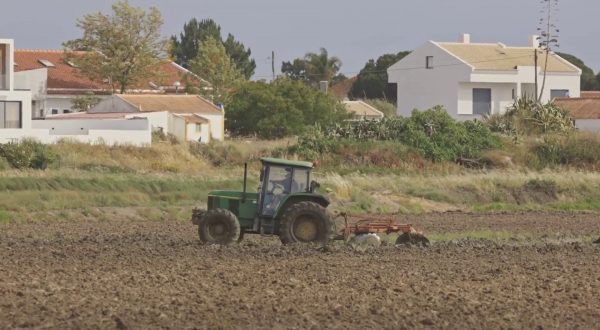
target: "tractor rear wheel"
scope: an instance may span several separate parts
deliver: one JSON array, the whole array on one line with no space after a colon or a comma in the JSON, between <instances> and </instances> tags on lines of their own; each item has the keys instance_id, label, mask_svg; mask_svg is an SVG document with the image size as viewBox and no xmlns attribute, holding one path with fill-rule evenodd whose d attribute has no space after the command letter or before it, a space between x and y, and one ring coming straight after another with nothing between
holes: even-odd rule
<instances>
[{"instance_id":1,"label":"tractor rear wheel","mask_svg":"<svg viewBox=\"0 0 600 330\"><path fill-rule=\"evenodd\" d=\"M240 236L241 229L240 228L240 224L235 214L228 210L224 209L215 209L207 212L202 218L199 224L199 237L202 242L206 244L216 244L227 245L236 242Z\"/></svg>"},{"instance_id":2,"label":"tractor rear wheel","mask_svg":"<svg viewBox=\"0 0 600 330\"><path fill-rule=\"evenodd\" d=\"M425 246L429 246L430 243L428 239L423 235L415 232L410 232L412 233L406 233L399 235L395 243L397 245L410 245Z\"/></svg>"},{"instance_id":3,"label":"tractor rear wheel","mask_svg":"<svg viewBox=\"0 0 600 330\"><path fill-rule=\"evenodd\" d=\"M280 238L283 244L288 244L300 242L303 243L319 243L326 244L331 240L334 230L334 224L325 208L317 203L311 202L299 202L288 207L283 214L281 221Z\"/></svg>"}]
</instances>

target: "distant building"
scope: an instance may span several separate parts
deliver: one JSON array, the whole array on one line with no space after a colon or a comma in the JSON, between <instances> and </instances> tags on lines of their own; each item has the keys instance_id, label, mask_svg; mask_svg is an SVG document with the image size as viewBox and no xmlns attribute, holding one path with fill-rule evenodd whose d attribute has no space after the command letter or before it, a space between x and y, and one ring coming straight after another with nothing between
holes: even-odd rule
<instances>
[{"instance_id":1,"label":"distant building","mask_svg":"<svg viewBox=\"0 0 600 330\"><path fill-rule=\"evenodd\" d=\"M534 55L539 43L535 36L531 37L529 47L510 47L500 43L471 43L469 34L463 34L458 42L441 42L429 41L395 64L388 69L389 82L397 84L398 93L397 104L397 115L409 116L414 109L425 110L441 104L453 118L460 120L467 120L489 114L501 114L521 96L536 97ZM581 70L552 52L548 60L546 81L542 101L546 102L557 97L579 97ZM543 69L546 65L543 53L538 50L538 90L542 89Z\"/></svg>"},{"instance_id":2,"label":"distant building","mask_svg":"<svg viewBox=\"0 0 600 330\"><path fill-rule=\"evenodd\" d=\"M86 113L80 113L58 116L63 119L108 118L147 118L150 122L153 131L161 131L166 134L171 134L183 141L195 141L207 143L214 139L222 141L224 137L224 110L211 102L199 96L191 95L139 95L127 94L125 95L115 95L102 101Z\"/></svg>"},{"instance_id":3,"label":"distant building","mask_svg":"<svg viewBox=\"0 0 600 330\"><path fill-rule=\"evenodd\" d=\"M556 105L568 111L571 117L575 122L576 127L580 130L600 133L600 97L583 97L581 98L560 98L555 100ZM588 93L587 96L591 96Z\"/></svg>"},{"instance_id":4,"label":"distant building","mask_svg":"<svg viewBox=\"0 0 600 330\"><path fill-rule=\"evenodd\" d=\"M32 105L36 105L35 98L45 95L45 70L33 70L14 73L14 41L9 39L0 39L0 143L17 142L24 138L34 138L44 143L53 143L63 139L89 143L95 143L100 142L110 144L150 145L151 141L151 132L150 121L145 118L114 118L110 120L73 120L69 121L49 120L32 120Z\"/></svg>"},{"instance_id":5,"label":"distant building","mask_svg":"<svg viewBox=\"0 0 600 330\"><path fill-rule=\"evenodd\" d=\"M79 69L73 62L68 60L64 50L15 50L14 57L14 69L17 79L31 85L36 85L32 90L32 112L33 118L42 118L49 116L74 112L72 101L75 97L91 93L101 98L105 98L113 93L112 87L108 80L100 81L94 81L82 75ZM141 82L131 87L126 93L147 94L170 94L183 93L186 89L186 82L201 82L207 83L186 69L171 61L163 61L156 69L156 75L153 79ZM21 77L23 71L30 77L34 71L35 79Z\"/></svg>"},{"instance_id":6,"label":"distant building","mask_svg":"<svg viewBox=\"0 0 600 330\"><path fill-rule=\"evenodd\" d=\"M348 113L353 114L353 119L356 120L367 119L374 120L372 119L379 120L384 118L384 113L380 111L372 106L362 101L342 101Z\"/></svg>"}]
</instances>

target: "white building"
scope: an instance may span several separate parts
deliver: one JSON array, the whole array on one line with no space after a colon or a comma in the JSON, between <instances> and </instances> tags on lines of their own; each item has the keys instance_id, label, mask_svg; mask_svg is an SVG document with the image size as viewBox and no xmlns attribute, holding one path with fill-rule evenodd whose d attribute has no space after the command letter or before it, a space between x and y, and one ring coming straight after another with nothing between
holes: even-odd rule
<instances>
[{"instance_id":1,"label":"white building","mask_svg":"<svg viewBox=\"0 0 600 330\"><path fill-rule=\"evenodd\" d=\"M14 73L14 41L9 39L0 39L0 143L16 142L24 138L34 138L44 143L53 143L63 139L92 143L147 145L151 144L151 132L150 121L144 118L138 119L126 119L77 121L41 120L32 120L33 97L45 92L39 89L44 85L43 81L44 71L36 70Z\"/></svg>"},{"instance_id":2,"label":"white building","mask_svg":"<svg viewBox=\"0 0 600 330\"><path fill-rule=\"evenodd\" d=\"M556 100L555 104L560 107L568 111L570 116L575 122L576 128L583 131L588 131L598 133L600 133L600 97L596 96L596 93L590 92L586 92L583 98L561 98Z\"/></svg>"},{"instance_id":3,"label":"white building","mask_svg":"<svg viewBox=\"0 0 600 330\"><path fill-rule=\"evenodd\" d=\"M81 74L79 69L75 63L69 59L63 50L38 50L16 49L14 53L14 68L17 80L30 85L33 93L32 118L43 118L54 115L74 112L73 101L78 96L92 94L102 99L110 97L113 93L113 87L106 81L94 81ZM147 94L175 94L184 92L187 88L187 83L192 82L189 87L201 84L207 85L208 83L199 78L189 71L173 62L166 59L157 67L155 77L137 83L129 89L126 93ZM75 53L75 57L81 53Z\"/></svg>"},{"instance_id":4,"label":"white building","mask_svg":"<svg viewBox=\"0 0 600 330\"><path fill-rule=\"evenodd\" d=\"M536 49L538 53L538 92L541 91L545 61L545 54L539 50L537 38L532 36L528 47L509 47L500 43L485 44L481 43L471 43L469 34L462 34L460 42L439 42L429 41L395 64L388 69L388 82L397 84L398 96L397 115L409 116L414 109L425 110L441 104L450 115L459 120L473 119L486 114L501 114L520 96L535 97L535 69L534 60ZM542 98L543 103L557 97L580 97L580 69L552 52L548 60L546 81Z\"/></svg>"},{"instance_id":5,"label":"white building","mask_svg":"<svg viewBox=\"0 0 600 330\"><path fill-rule=\"evenodd\" d=\"M193 95L160 95L126 94L124 95L116 95L104 100L86 113L79 113L59 116L55 118L72 119L77 118L81 119L88 118L147 118L150 122L153 130L171 134L182 141L196 141L208 144L212 139L224 141L224 110L211 102L199 96Z\"/></svg>"}]
</instances>

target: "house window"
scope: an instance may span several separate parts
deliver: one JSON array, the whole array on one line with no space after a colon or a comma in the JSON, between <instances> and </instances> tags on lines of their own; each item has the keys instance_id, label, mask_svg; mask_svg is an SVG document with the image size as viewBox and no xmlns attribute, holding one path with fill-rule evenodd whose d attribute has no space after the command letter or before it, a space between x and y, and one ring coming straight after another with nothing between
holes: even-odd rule
<instances>
[{"instance_id":1,"label":"house window","mask_svg":"<svg viewBox=\"0 0 600 330\"><path fill-rule=\"evenodd\" d=\"M6 73L7 70L5 60L6 62L6 45L2 44L0 44L0 89L5 89L6 87L7 74Z\"/></svg>"},{"instance_id":2,"label":"house window","mask_svg":"<svg viewBox=\"0 0 600 330\"><path fill-rule=\"evenodd\" d=\"M58 114L58 109L51 109L51 114L54 115Z\"/></svg>"},{"instance_id":3,"label":"house window","mask_svg":"<svg viewBox=\"0 0 600 330\"><path fill-rule=\"evenodd\" d=\"M433 69L433 56L426 56L426 68L429 69Z\"/></svg>"},{"instance_id":4,"label":"house window","mask_svg":"<svg viewBox=\"0 0 600 330\"><path fill-rule=\"evenodd\" d=\"M195 129L196 133L201 133L202 129L202 124L197 123L196 125L195 123Z\"/></svg>"},{"instance_id":5,"label":"house window","mask_svg":"<svg viewBox=\"0 0 600 330\"><path fill-rule=\"evenodd\" d=\"M484 115L491 114L491 89L477 88L473 88L473 115Z\"/></svg>"},{"instance_id":6,"label":"house window","mask_svg":"<svg viewBox=\"0 0 600 330\"><path fill-rule=\"evenodd\" d=\"M22 118L21 107L21 102L4 102L0 101L0 128L13 129L18 128L22 128L22 124L21 122Z\"/></svg>"},{"instance_id":7,"label":"house window","mask_svg":"<svg viewBox=\"0 0 600 330\"><path fill-rule=\"evenodd\" d=\"M557 98L568 98L569 96L569 90L565 90L559 89L561 90L556 89L552 89L554 90L551 90L551 100L553 100Z\"/></svg>"},{"instance_id":8,"label":"house window","mask_svg":"<svg viewBox=\"0 0 600 330\"><path fill-rule=\"evenodd\" d=\"M71 110L67 109L63 109L63 114L66 114L71 113Z\"/></svg>"}]
</instances>

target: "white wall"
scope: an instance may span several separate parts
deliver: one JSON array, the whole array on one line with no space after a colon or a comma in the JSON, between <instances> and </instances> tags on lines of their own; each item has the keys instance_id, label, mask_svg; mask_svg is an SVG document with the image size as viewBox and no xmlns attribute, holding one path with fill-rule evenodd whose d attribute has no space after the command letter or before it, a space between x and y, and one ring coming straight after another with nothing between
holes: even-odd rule
<instances>
[{"instance_id":1,"label":"white wall","mask_svg":"<svg viewBox=\"0 0 600 330\"><path fill-rule=\"evenodd\" d=\"M186 141L186 126L187 124L185 119L177 116L171 115L170 118L170 124L168 132L174 135L178 140L182 141Z\"/></svg>"},{"instance_id":2,"label":"white wall","mask_svg":"<svg viewBox=\"0 0 600 330\"><path fill-rule=\"evenodd\" d=\"M501 114L505 112L507 107L511 106L514 102L512 98L513 88L516 94L516 84L508 84L472 83L459 83L458 108L458 115L453 117L460 119L468 119L480 116L476 115L473 116L473 88L482 88L491 89L492 104L491 111L492 114Z\"/></svg>"},{"instance_id":3,"label":"white wall","mask_svg":"<svg viewBox=\"0 0 600 330\"><path fill-rule=\"evenodd\" d=\"M200 116L209 120L210 124L210 132L211 138L220 141L224 141L224 115L222 114L215 115L211 114L207 114L199 113Z\"/></svg>"},{"instance_id":4,"label":"white wall","mask_svg":"<svg viewBox=\"0 0 600 330\"><path fill-rule=\"evenodd\" d=\"M0 143L10 142L24 138L33 138L45 143L55 143L63 139L71 140L86 143L104 143L110 145L130 145L145 146L151 144L151 132L149 123L147 119L129 120L109 120L101 119L93 120L89 119L83 120L48 120L34 120L32 129L22 130L10 130L5 138L0 138Z\"/></svg>"},{"instance_id":5,"label":"white wall","mask_svg":"<svg viewBox=\"0 0 600 330\"><path fill-rule=\"evenodd\" d=\"M47 68L43 68L41 69L32 70L17 72L15 72L14 77L15 89L26 90L30 90L32 93L32 100L40 100L45 99L47 91Z\"/></svg>"},{"instance_id":6,"label":"white wall","mask_svg":"<svg viewBox=\"0 0 600 330\"><path fill-rule=\"evenodd\" d=\"M199 132L196 131L196 124L194 123L188 123L187 126L187 141L195 141L205 143L209 143L210 141L210 124L200 124L201 126L201 131Z\"/></svg>"},{"instance_id":7,"label":"white wall","mask_svg":"<svg viewBox=\"0 0 600 330\"><path fill-rule=\"evenodd\" d=\"M388 69L388 82L397 84L398 96L398 102L397 114L401 116L409 116L414 109L426 110L437 105L443 105L450 114L456 115L458 106L458 82L469 80L472 68L437 46L432 42L428 42ZM433 56L433 69L426 69L426 56Z\"/></svg>"},{"instance_id":8,"label":"white wall","mask_svg":"<svg viewBox=\"0 0 600 330\"><path fill-rule=\"evenodd\" d=\"M516 71L506 72L492 72L476 71L472 73L471 82L494 83L508 83L521 84L521 95L534 95L535 71L533 66L527 67L519 66ZM567 89L570 93L570 97L580 97L580 73L548 72L546 76L546 83L544 87L544 94L542 98L543 103L550 101L550 91L553 89ZM538 92L542 90L543 74L543 68L538 68Z\"/></svg>"},{"instance_id":9,"label":"white wall","mask_svg":"<svg viewBox=\"0 0 600 330\"><path fill-rule=\"evenodd\" d=\"M600 133L600 119L577 119L575 122L576 128L583 131L588 131L598 133Z\"/></svg>"},{"instance_id":10,"label":"white wall","mask_svg":"<svg viewBox=\"0 0 600 330\"><path fill-rule=\"evenodd\" d=\"M171 132L170 127L171 127L170 120L170 114L165 111L161 112L138 112L126 115L126 118L147 118L150 122L153 131L162 129L165 134Z\"/></svg>"}]
</instances>

